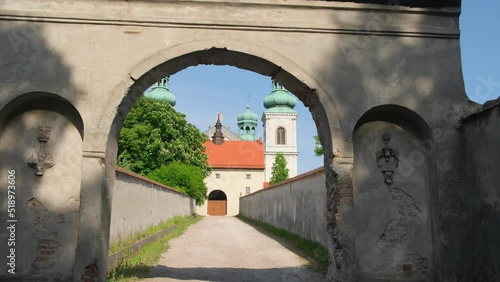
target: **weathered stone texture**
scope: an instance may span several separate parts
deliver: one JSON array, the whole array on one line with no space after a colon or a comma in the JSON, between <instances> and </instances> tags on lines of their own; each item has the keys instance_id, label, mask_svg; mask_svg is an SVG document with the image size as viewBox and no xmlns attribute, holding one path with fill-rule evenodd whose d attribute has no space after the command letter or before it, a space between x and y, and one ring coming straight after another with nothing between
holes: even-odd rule
<instances>
[{"instance_id":1,"label":"weathered stone texture","mask_svg":"<svg viewBox=\"0 0 500 282\"><path fill-rule=\"evenodd\" d=\"M16 278L32 281L40 280L65 281L71 278L77 243L78 221L79 215L77 210L68 208L67 203L69 199L73 199L74 205L78 206L79 193L81 169L81 153L82 143L80 133L67 117L57 112L43 109L44 104L34 105L35 109L13 115L4 126L0 139L0 167L1 171L16 170L16 243L17 268ZM26 165L34 150L38 150L38 138L39 128L44 122L51 127L50 137L47 143L47 150L51 152L55 166L41 176L37 176L32 168ZM7 205L3 200L0 204L2 212L0 212L1 226L5 226ZM0 279L10 279L6 270L6 263L1 263L0 268ZM7 245L2 239L0 246L0 253L5 254ZM6 176L4 172L0 176L1 183L7 183ZM0 190L2 200L6 198L6 190ZM6 228L2 227L0 231L0 236L5 236Z\"/></svg>"},{"instance_id":2,"label":"weathered stone texture","mask_svg":"<svg viewBox=\"0 0 500 282\"><path fill-rule=\"evenodd\" d=\"M500 126L500 109L498 100L483 111L471 116L464 120L461 128L465 138L465 152L467 159L468 186L471 191L472 209L472 226L473 232L469 235L472 252L471 256L471 270L473 274L469 281L500 281L500 243L498 239L500 235L500 175L497 170L500 165L500 155L498 151Z\"/></svg>"},{"instance_id":3,"label":"weathered stone texture","mask_svg":"<svg viewBox=\"0 0 500 282\"><path fill-rule=\"evenodd\" d=\"M477 134L470 126L466 142L457 128L462 115L476 107L466 98L461 67L458 18L460 14L459 1L432 1L440 8L425 8L431 1L407 1L423 8L324 1L82 1L45 1L10 0L0 3L0 49L2 53L0 83L0 170L17 169L21 191L18 202L22 214L27 202L34 197L47 211L46 232L55 236L45 243L44 252L58 258L59 262L36 274L56 280L66 279L81 280L90 265L95 265L89 273L104 281L113 195L117 138L123 120L137 98L159 78L198 64L231 65L274 77L309 107L325 150L327 243L332 261L328 277L340 281L351 281L364 275L414 279L397 272L412 273L414 269L423 269L423 260L405 257L416 253L429 263L424 277L442 281L469 280L474 270L478 277L497 278L495 234L499 216L495 173L496 157L490 149L495 143L494 122ZM383 129L389 130L401 157L392 187L401 189L394 195L383 180L392 173L381 174L375 156L383 145L380 140ZM39 120L46 120L52 128L46 150L52 154L54 165L38 178L26 162L40 146L35 133ZM19 227L26 231L18 238L28 243L20 249L19 272L29 276L38 254L39 240L26 214ZM385 122L383 127L374 126L372 133L359 134L372 123ZM424 139L418 137L421 123L429 127ZM384 232L393 218L394 232ZM355 138L368 138L366 143L357 144ZM482 162L480 157L486 154L492 162ZM476 134L481 146L472 146ZM6 244L0 244L0 253L5 253ZM377 242L383 233L384 237L381 248ZM473 235L474 230L483 230L482 235ZM0 273L4 273L5 263L0 263ZM0 198L5 199L6 191L1 189ZM4 213L0 213L0 223L5 221ZM7 182L2 173L0 185ZM403 256L390 255L403 250ZM367 119L366 112L376 111ZM483 265L490 270L480 272ZM7 208L2 201L0 210Z\"/></svg>"},{"instance_id":4,"label":"weathered stone texture","mask_svg":"<svg viewBox=\"0 0 500 282\"><path fill-rule=\"evenodd\" d=\"M431 280L433 266L433 239L431 229L431 210L429 197L431 185L428 174L428 157L421 153L417 145L420 141L407 131L402 128L388 122L374 121L362 125L355 131L354 190L354 219L355 225L357 276L358 281L370 281L374 279L386 281L412 281ZM382 135L391 135L391 141L387 143L388 148L399 153L393 157L398 162L393 162L394 173L394 183L385 183L380 175L377 159L378 148L384 146ZM411 262L412 266L408 263L416 252L425 263L425 271L417 270L424 267L418 262Z\"/></svg>"}]
</instances>

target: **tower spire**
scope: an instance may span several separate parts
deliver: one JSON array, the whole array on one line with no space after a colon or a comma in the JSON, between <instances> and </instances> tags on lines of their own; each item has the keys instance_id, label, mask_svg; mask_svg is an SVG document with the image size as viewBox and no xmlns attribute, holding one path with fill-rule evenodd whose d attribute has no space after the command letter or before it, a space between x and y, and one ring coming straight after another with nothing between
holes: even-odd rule
<instances>
[{"instance_id":1,"label":"tower spire","mask_svg":"<svg viewBox=\"0 0 500 282\"><path fill-rule=\"evenodd\" d=\"M221 119L222 113L220 112L218 112L217 116L217 120L215 126L216 129L212 137L213 144L220 145L224 143L224 137L222 131L222 126Z\"/></svg>"}]
</instances>

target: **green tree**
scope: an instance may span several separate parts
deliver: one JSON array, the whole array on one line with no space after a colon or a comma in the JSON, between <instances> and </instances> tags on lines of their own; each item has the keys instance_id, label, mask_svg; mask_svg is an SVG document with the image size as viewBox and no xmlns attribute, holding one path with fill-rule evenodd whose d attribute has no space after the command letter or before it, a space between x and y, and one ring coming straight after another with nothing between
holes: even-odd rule
<instances>
[{"instance_id":1,"label":"green tree","mask_svg":"<svg viewBox=\"0 0 500 282\"><path fill-rule=\"evenodd\" d=\"M288 179L288 173L289 171L287 167L287 162L283 153L282 152L278 152L275 158L275 162L273 163L272 170L272 175L269 183L272 185Z\"/></svg>"},{"instance_id":2,"label":"green tree","mask_svg":"<svg viewBox=\"0 0 500 282\"><path fill-rule=\"evenodd\" d=\"M190 196L196 200L196 204L202 206L207 197L207 188L204 182L205 176L200 168L195 166L174 162L168 165L163 165L148 174L148 177L153 180L177 189L182 192Z\"/></svg>"},{"instance_id":3,"label":"green tree","mask_svg":"<svg viewBox=\"0 0 500 282\"><path fill-rule=\"evenodd\" d=\"M315 140L315 144L316 146L314 150L315 155L318 156L322 156L323 154L323 148L319 140L319 136L317 135L315 136L313 136Z\"/></svg>"},{"instance_id":4,"label":"green tree","mask_svg":"<svg viewBox=\"0 0 500 282\"><path fill-rule=\"evenodd\" d=\"M193 125L187 122L184 115L178 112L167 102L141 97L136 103L127 116L120 134L117 162L119 166L142 175L147 175L151 172L162 166L173 162L177 162L199 167L204 176L208 176L211 170L203 143L206 139L206 135L201 132Z\"/></svg>"}]
</instances>

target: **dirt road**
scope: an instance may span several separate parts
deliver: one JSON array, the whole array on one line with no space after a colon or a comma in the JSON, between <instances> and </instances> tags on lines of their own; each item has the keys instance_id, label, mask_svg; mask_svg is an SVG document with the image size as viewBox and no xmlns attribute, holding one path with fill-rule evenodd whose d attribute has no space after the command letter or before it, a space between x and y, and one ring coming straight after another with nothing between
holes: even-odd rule
<instances>
[{"instance_id":1,"label":"dirt road","mask_svg":"<svg viewBox=\"0 0 500 282\"><path fill-rule=\"evenodd\" d=\"M295 281L325 281L323 275L306 270L304 266L307 262L272 239L256 230L256 229L234 217L207 217L189 228L183 235L171 241L169 250L163 254L161 259L149 274L149 278L142 280L143 282L164 281L284 281L290 282Z\"/></svg>"}]
</instances>

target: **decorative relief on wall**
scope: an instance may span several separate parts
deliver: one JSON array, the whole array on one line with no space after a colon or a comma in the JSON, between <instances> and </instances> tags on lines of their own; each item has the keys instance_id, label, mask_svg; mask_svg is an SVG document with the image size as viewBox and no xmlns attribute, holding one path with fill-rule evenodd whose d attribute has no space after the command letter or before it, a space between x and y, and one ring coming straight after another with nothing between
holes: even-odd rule
<instances>
[{"instance_id":1,"label":"decorative relief on wall","mask_svg":"<svg viewBox=\"0 0 500 282\"><path fill-rule=\"evenodd\" d=\"M381 150L377 151L376 159L378 168L380 169L384 177L384 181L387 185L391 185L394 181L393 178L395 169L398 167L399 163L398 155L397 151L390 147L389 148L389 143L392 137L387 133L382 134L382 141L384 142L384 146Z\"/></svg>"},{"instance_id":2,"label":"decorative relief on wall","mask_svg":"<svg viewBox=\"0 0 500 282\"><path fill-rule=\"evenodd\" d=\"M55 265L57 262L58 256L57 252L61 246L56 240L57 232L48 233L47 226L49 219L49 215L47 209L35 198L31 198L26 204L26 213L31 224L34 228L37 239L39 240L38 245L37 257L33 262L33 266L40 269Z\"/></svg>"},{"instance_id":3,"label":"decorative relief on wall","mask_svg":"<svg viewBox=\"0 0 500 282\"><path fill-rule=\"evenodd\" d=\"M377 242L378 246L382 248L389 248L400 247L408 245L413 237L415 226L420 224L422 213L415 203L414 199L408 194L399 188L395 187L391 188L392 200L392 218L388 223L383 233L379 238Z\"/></svg>"},{"instance_id":4,"label":"decorative relief on wall","mask_svg":"<svg viewBox=\"0 0 500 282\"><path fill-rule=\"evenodd\" d=\"M48 134L51 130L51 128L46 126L46 122L44 122L43 125L38 128L39 135L38 135L37 139L39 143L39 147L38 152L34 152L30 159L29 158L28 164L31 168L35 169L35 174L42 177L46 169L51 168L54 164L50 155L46 151L45 146L49 139Z\"/></svg>"}]
</instances>

